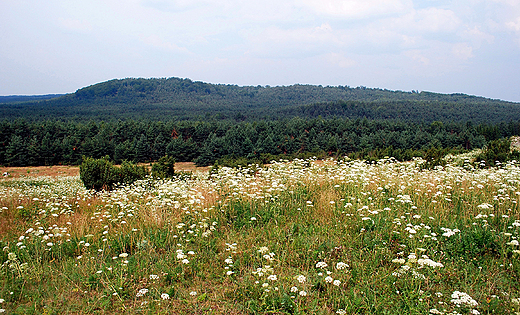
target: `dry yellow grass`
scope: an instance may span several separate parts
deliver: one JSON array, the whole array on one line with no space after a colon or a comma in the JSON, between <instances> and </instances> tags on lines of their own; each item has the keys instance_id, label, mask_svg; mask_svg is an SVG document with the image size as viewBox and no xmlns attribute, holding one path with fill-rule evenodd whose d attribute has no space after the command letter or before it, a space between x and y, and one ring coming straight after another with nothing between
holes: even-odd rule
<instances>
[{"instance_id":1,"label":"dry yellow grass","mask_svg":"<svg viewBox=\"0 0 520 315\"><path fill-rule=\"evenodd\" d=\"M0 174L9 173L11 178L18 178L21 176L28 176L32 177L43 176L74 176L79 175L79 166L72 166L59 165L55 166L41 166L19 167L0 167ZM192 162L176 162L175 165L175 171L186 171L190 172L195 171L208 171L210 167L198 167ZM148 164L142 164L145 165L150 165Z\"/></svg>"}]
</instances>

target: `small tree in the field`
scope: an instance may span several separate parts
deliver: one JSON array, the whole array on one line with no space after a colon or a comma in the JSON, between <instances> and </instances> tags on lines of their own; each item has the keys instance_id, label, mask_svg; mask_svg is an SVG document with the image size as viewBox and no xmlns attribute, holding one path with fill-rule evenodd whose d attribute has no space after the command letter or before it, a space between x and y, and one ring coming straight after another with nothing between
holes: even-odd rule
<instances>
[{"instance_id":1,"label":"small tree in the field","mask_svg":"<svg viewBox=\"0 0 520 315\"><path fill-rule=\"evenodd\" d=\"M483 153L482 153L476 157L476 162L485 161L486 165L491 167L496 166L497 161L501 163L515 159L520 159L520 152L517 150L511 150L511 139L505 138L503 139L495 140L488 143Z\"/></svg>"},{"instance_id":2,"label":"small tree in the field","mask_svg":"<svg viewBox=\"0 0 520 315\"><path fill-rule=\"evenodd\" d=\"M167 155L162 157L158 160L159 161L152 165L152 169L151 172L152 176L160 178L170 178L174 176L174 171L175 159L172 157Z\"/></svg>"},{"instance_id":3,"label":"small tree in the field","mask_svg":"<svg viewBox=\"0 0 520 315\"><path fill-rule=\"evenodd\" d=\"M96 159L90 157L84 158L82 163L80 166L80 178L87 189L94 189L97 191L104 189L110 189L115 183L115 175L113 172L114 167L107 157Z\"/></svg>"},{"instance_id":4,"label":"small tree in the field","mask_svg":"<svg viewBox=\"0 0 520 315\"><path fill-rule=\"evenodd\" d=\"M87 189L104 190L110 190L117 184L130 184L137 180L144 179L148 174L147 169L143 166L138 166L124 160L121 167L116 167L110 162L108 157L99 159L89 158L83 158L83 162L80 166L80 177Z\"/></svg>"}]
</instances>

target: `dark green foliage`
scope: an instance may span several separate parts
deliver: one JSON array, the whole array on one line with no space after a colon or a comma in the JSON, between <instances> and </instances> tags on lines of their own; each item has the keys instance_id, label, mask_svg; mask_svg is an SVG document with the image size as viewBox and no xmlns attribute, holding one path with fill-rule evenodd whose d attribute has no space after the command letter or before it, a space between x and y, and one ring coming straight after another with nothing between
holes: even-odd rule
<instances>
[{"instance_id":1,"label":"dark green foliage","mask_svg":"<svg viewBox=\"0 0 520 315\"><path fill-rule=\"evenodd\" d=\"M173 157L167 155L162 157L158 160L159 161L152 165L151 175L155 177L162 178L170 178L174 176L175 174L174 170L175 160Z\"/></svg>"},{"instance_id":2,"label":"dark green foliage","mask_svg":"<svg viewBox=\"0 0 520 315\"><path fill-rule=\"evenodd\" d=\"M490 256L497 258L499 255L499 251L500 247L496 239L495 240L496 234L495 232L485 228L477 227L476 228L463 230L460 234L453 235L445 240L443 248L448 255L455 258L464 258L467 262L471 261L478 265L478 262Z\"/></svg>"},{"instance_id":3,"label":"dark green foliage","mask_svg":"<svg viewBox=\"0 0 520 315\"><path fill-rule=\"evenodd\" d=\"M127 161L123 161L120 167L114 167L115 178L117 182L127 184L132 183L138 180L144 179L149 173L145 166L139 166L131 163Z\"/></svg>"},{"instance_id":4,"label":"dark green foliage","mask_svg":"<svg viewBox=\"0 0 520 315\"><path fill-rule=\"evenodd\" d=\"M254 86L218 85L192 81L188 79L170 78L166 79L133 79L111 80L80 89L74 93L51 99L20 103L0 104L0 116L9 119L24 118L33 121L53 119L82 121L95 120L141 119L160 120L170 119L185 120L215 119L219 120L228 119L236 122L299 117L312 118L326 118L339 117L377 119L395 119L414 122L453 121L467 121L495 123L520 119L520 106L514 103L461 94L441 94L425 92L418 93L367 88L363 87L298 85L271 87Z\"/></svg>"},{"instance_id":5,"label":"dark green foliage","mask_svg":"<svg viewBox=\"0 0 520 315\"><path fill-rule=\"evenodd\" d=\"M480 162L481 161L485 161L486 166L496 166L497 162L501 163L515 159L520 161L520 152L516 150L511 150L511 139L498 139L490 142L486 147L484 152L477 156L476 160Z\"/></svg>"},{"instance_id":6,"label":"dark green foliage","mask_svg":"<svg viewBox=\"0 0 520 315\"><path fill-rule=\"evenodd\" d=\"M121 167L114 166L109 160L108 156L99 159L95 159L90 157L84 158L83 162L80 166L80 177L82 181L87 189L102 190L110 190L117 184L129 184L137 180L145 178L148 173L147 169L143 166L138 166L126 161L124 161Z\"/></svg>"},{"instance_id":7,"label":"dark green foliage","mask_svg":"<svg viewBox=\"0 0 520 315\"><path fill-rule=\"evenodd\" d=\"M93 189L97 191L104 189L110 189L116 183L114 173L114 167L107 157L96 159L89 157L84 158L83 162L80 166L80 177L83 183L87 189Z\"/></svg>"},{"instance_id":8,"label":"dark green foliage","mask_svg":"<svg viewBox=\"0 0 520 315\"><path fill-rule=\"evenodd\" d=\"M10 166L27 166L29 161L28 160L29 158L28 153L28 149L27 145L25 141L21 136L17 135L13 135L10 141L5 150L6 158L6 164Z\"/></svg>"},{"instance_id":9,"label":"dark green foliage","mask_svg":"<svg viewBox=\"0 0 520 315\"><path fill-rule=\"evenodd\" d=\"M422 166L423 169L432 169L437 166L442 166L446 165L446 161L442 158L447 154L447 150L444 150L440 148L431 147L433 148L428 149L424 155L424 160L426 161Z\"/></svg>"},{"instance_id":10,"label":"dark green foliage","mask_svg":"<svg viewBox=\"0 0 520 315\"><path fill-rule=\"evenodd\" d=\"M315 156L320 158L348 156L372 161L388 156L403 161L424 155L432 147L444 150L449 149L450 153L482 147L489 141L520 134L520 122L503 123L496 125L476 125L465 123L413 123L391 120L345 119L310 119L294 118L279 120L261 120L252 122L218 121L139 121L97 122L91 121L87 123L47 121L29 123L24 120L6 121L0 122L0 165L21 166L66 164L80 164L82 156L98 159L108 155L110 161L119 164L126 160L134 163L154 161L165 155L182 162L192 161L201 166L212 165L218 160L221 165L230 161L244 159L249 163L268 163L272 160L310 157Z\"/></svg>"}]
</instances>

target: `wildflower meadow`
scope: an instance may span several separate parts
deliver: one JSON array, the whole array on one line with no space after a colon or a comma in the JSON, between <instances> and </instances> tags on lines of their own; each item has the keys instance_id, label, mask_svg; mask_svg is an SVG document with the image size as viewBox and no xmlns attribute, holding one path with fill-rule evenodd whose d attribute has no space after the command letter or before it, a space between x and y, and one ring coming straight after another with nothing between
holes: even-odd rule
<instances>
[{"instance_id":1,"label":"wildflower meadow","mask_svg":"<svg viewBox=\"0 0 520 315\"><path fill-rule=\"evenodd\" d=\"M207 172L194 172L169 179L148 178L107 191L86 190L78 176L4 178L0 182L0 313L16 314L520 314L520 214L518 204L520 196L520 165L515 161L487 169L469 155L450 157L446 165L428 169L423 167L424 161L401 162L388 158L373 162L354 160L280 160L266 166L252 165L246 168L215 168Z\"/></svg>"}]
</instances>

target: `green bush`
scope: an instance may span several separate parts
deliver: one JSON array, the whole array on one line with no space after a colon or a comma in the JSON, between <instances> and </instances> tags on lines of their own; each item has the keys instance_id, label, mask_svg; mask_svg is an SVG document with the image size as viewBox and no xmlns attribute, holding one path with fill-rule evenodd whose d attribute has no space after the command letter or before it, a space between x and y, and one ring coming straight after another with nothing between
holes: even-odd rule
<instances>
[{"instance_id":1,"label":"green bush","mask_svg":"<svg viewBox=\"0 0 520 315\"><path fill-rule=\"evenodd\" d=\"M483 153L482 153L476 157L476 162L485 161L486 165L492 167L496 166L496 161L501 163L515 159L519 160L520 156L520 152L515 150L513 152L511 149L511 140L507 138L496 140L490 142L486 147Z\"/></svg>"},{"instance_id":2,"label":"green bush","mask_svg":"<svg viewBox=\"0 0 520 315\"><path fill-rule=\"evenodd\" d=\"M152 171L151 169L152 176L160 178L170 178L174 176L175 174L174 170L175 160L174 158L167 155L162 157L158 160L159 161L152 165Z\"/></svg>"},{"instance_id":3,"label":"green bush","mask_svg":"<svg viewBox=\"0 0 520 315\"><path fill-rule=\"evenodd\" d=\"M113 171L114 167L107 157L96 159L89 157L87 158L83 158L83 162L80 166L80 178L87 189L94 189L97 191L104 189L109 189L115 184Z\"/></svg>"},{"instance_id":4,"label":"green bush","mask_svg":"<svg viewBox=\"0 0 520 315\"><path fill-rule=\"evenodd\" d=\"M149 173L145 166L139 166L131 163L127 161L123 161L121 167L115 167L115 171L117 175L117 178L120 183L132 183L138 180L145 178Z\"/></svg>"},{"instance_id":5,"label":"green bush","mask_svg":"<svg viewBox=\"0 0 520 315\"><path fill-rule=\"evenodd\" d=\"M446 162L443 158L447 153L446 149L432 147L426 151L423 158L426 161L422 166L423 169L433 169L437 166L445 166Z\"/></svg>"},{"instance_id":6,"label":"green bush","mask_svg":"<svg viewBox=\"0 0 520 315\"><path fill-rule=\"evenodd\" d=\"M129 184L137 180L143 179L148 173L147 169L143 166L138 166L126 161L123 162L121 167L114 166L112 162L110 162L108 157L97 159L92 158L84 158L82 163L80 166L80 178L87 189L95 189L96 191L112 189L117 183L124 184Z\"/></svg>"}]
</instances>

